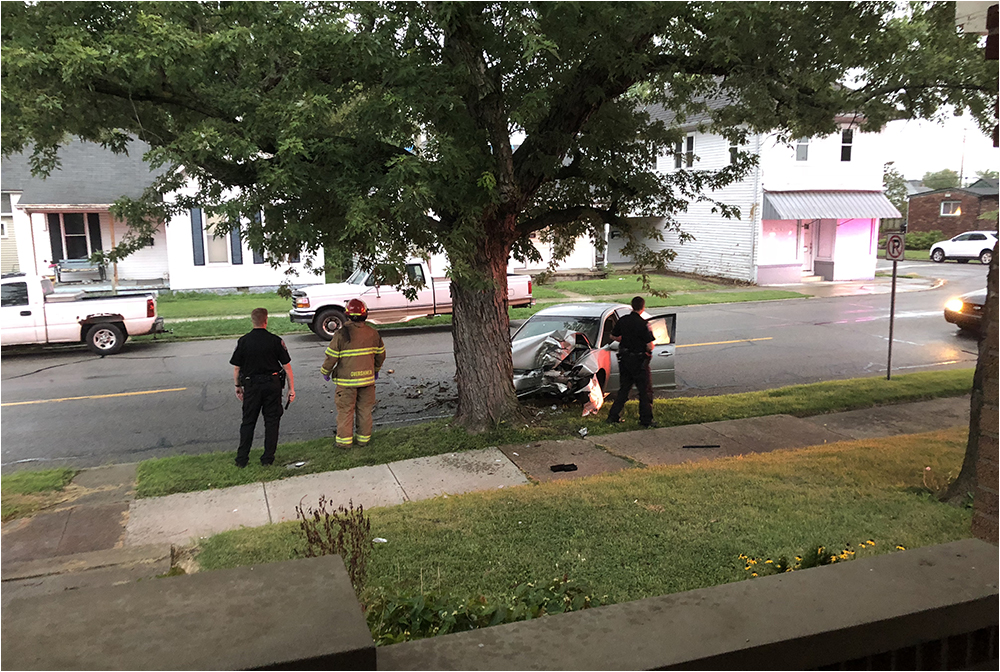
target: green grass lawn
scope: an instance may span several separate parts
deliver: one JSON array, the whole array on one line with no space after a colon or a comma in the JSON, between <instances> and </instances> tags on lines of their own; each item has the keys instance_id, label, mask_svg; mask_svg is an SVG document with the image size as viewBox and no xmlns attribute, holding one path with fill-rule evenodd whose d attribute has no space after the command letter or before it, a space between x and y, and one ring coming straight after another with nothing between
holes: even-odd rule
<instances>
[{"instance_id":1,"label":"green grass lawn","mask_svg":"<svg viewBox=\"0 0 1000 672\"><path fill-rule=\"evenodd\" d=\"M929 261L929 250L906 249L904 252L904 260L909 261ZM878 252L878 259L886 259L886 250L881 248Z\"/></svg>"},{"instance_id":2,"label":"green grass lawn","mask_svg":"<svg viewBox=\"0 0 1000 672\"><path fill-rule=\"evenodd\" d=\"M291 476L385 463L405 459L552 438L575 438L582 426L593 436L638 428L638 402L627 402L622 416L627 422L613 426L605 424L606 412L597 417L582 418L580 404L558 404L553 412L547 399L530 422L513 427L503 425L490 432L471 435L440 420L407 427L375 430L369 446L335 451L332 438L281 444L278 450L278 465L307 462L302 468L291 470L283 466L264 468L252 463L244 470L235 469L231 452L176 456L143 461L139 466L137 497L151 497L286 478ZM659 426L671 426L784 413L801 417L894 403L967 394L971 389L973 369L957 369L895 376L891 381L878 377L832 381L738 394L654 400L654 415Z\"/></svg>"},{"instance_id":3,"label":"green grass lawn","mask_svg":"<svg viewBox=\"0 0 1000 672\"><path fill-rule=\"evenodd\" d=\"M971 511L938 503L922 484L922 473L929 466L940 475L959 472L968 430L961 428L924 434L848 442L677 466L629 470L608 475L433 499L369 511L372 535L389 541L373 547L365 598L375 592L394 594L436 591L463 596L509 597L517 583L544 582L567 574L610 602L633 600L742 580L749 577L741 554L763 558L792 557L817 544L839 551L872 539L876 545L858 551L858 557L956 540L970 536ZM303 547L297 522L224 532L203 541L198 561L207 570L292 559Z\"/></svg>"},{"instance_id":4,"label":"green grass lawn","mask_svg":"<svg viewBox=\"0 0 1000 672\"><path fill-rule=\"evenodd\" d=\"M0 476L0 517L5 521L18 517L22 517L58 501L63 490L72 480L78 472L69 468L57 468L53 469L30 471L18 471Z\"/></svg>"},{"instance_id":5,"label":"green grass lawn","mask_svg":"<svg viewBox=\"0 0 1000 672\"><path fill-rule=\"evenodd\" d=\"M169 292L160 295L157 299L158 314L167 319L180 318L246 315L246 321L249 322L250 312L255 308L264 307L273 315L287 313L291 308L291 300L278 296L276 292L256 293L240 293L221 295L204 292Z\"/></svg>"},{"instance_id":6,"label":"green grass lawn","mask_svg":"<svg viewBox=\"0 0 1000 672\"><path fill-rule=\"evenodd\" d=\"M642 290L641 276L624 273L615 274L610 272L606 279L555 282L552 286L556 291L567 291L577 294L592 296L608 296L630 294L634 296L638 294L647 295L649 292ZM702 280L680 277L660 275L649 275L652 290L664 292L693 291L708 291L717 290L727 286Z\"/></svg>"}]
</instances>

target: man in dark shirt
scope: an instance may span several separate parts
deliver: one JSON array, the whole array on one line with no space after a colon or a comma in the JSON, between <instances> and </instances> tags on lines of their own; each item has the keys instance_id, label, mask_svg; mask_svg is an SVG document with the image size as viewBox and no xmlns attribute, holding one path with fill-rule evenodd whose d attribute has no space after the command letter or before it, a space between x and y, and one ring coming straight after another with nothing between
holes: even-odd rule
<instances>
[{"instance_id":1,"label":"man in dark shirt","mask_svg":"<svg viewBox=\"0 0 1000 672\"><path fill-rule=\"evenodd\" d=\"M620 414L628 398L632 385L636 386L639 397L639 420L641 425L648 428L653 427L652 400L652 386L650 368L651 355L655 338L646 321L641 314L645 306L644 298L636 296L631 301L632 311L617 322L612 332L613 339L620 342L618 353L620 386L617 396L609 412L607 422L613 424L620 422Z\"/></svg>"},{"instance_id":2,"label":"man in dark shirt","mask_svg":"<svg viewBox=\"0 0 1000 672\"><path fill-rule=\"evenodd\" d=\"M282 407L282 392L286 375L289 383L289 404L295 399L294 380L288 350L281 338L267 331L268 311L263 308L256 308L250 313L254 329L240 338L230 361L234 368L234 379L237 397L242 403L242 423L240 429L240 441L235 461L236 467L243 468L247 465L258 416L263 413L265 429L264 452L260 461L263 466L274 464Z\"/></svg>"}]
</instances>

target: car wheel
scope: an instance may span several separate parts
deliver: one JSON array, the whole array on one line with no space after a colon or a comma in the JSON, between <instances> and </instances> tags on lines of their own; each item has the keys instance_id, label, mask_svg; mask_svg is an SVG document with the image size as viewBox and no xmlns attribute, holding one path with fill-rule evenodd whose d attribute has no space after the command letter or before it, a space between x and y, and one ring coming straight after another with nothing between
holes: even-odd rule
<instances>
[{"instance_id":1,"label":"car wheel","mask_svg":"<svg viewBox=\"0 0 1000 672\"><path fill-rule=\"evenodd\" d=\"M313 331L322 339L329 340L333 338L334 332L344 326L347 321L347 317L345 313L339 310L333 309L328 309L320 312L315 318L313 324Z\"/></svg>"},{"instance_id":2,"label":"car wheel","mask_svg":"<svg viewBox=\"0 0 1000 672\"><path fill-rule=\"evenodd\" d=\"M984 265L989 265L992 260L992 250L983 250L979 257L980 262Z\"/></svg>"},{"instance_id":3,"label":"car wheel","mask_svg":"<svg viewBox=\"0 0 1000 672\"><path fill-rule=\"evenodd\" d=\"M88 348L96 354L103 356L116 354L120 351L125 341L125 337L122 329L114 323L100 323L92 326L87 333L86 342Z\"/></svg>"},{"instance_id":4,"label":"car wheel","mask_svg":"<svg viewBox=\"0 0 1000 672\"><path fill-rule=\"evenodd\" d=\"M944 252L939 248L935 248L931 253L931 259L935 262L940 263L945 260L945 256Z\"/></svg>"}]
</instances>

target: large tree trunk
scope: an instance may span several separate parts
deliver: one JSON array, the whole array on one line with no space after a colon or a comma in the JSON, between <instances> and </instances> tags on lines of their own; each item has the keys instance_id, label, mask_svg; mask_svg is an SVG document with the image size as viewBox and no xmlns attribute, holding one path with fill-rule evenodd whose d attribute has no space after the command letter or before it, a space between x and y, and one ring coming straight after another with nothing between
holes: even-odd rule
<instances>
[{"instance_id":1,"label":"large tree trunk","mask_svg":"<svg viewBox=\"0 0 1000 672\"><path fill-rule=\"evenodd\" d=\"M977 498L989 494L977 491L977 466L980 456L980 450L987 440L983 433L984 425L988 421L995 431L996 423L995 409L991 417L984 416L983 408L988 396L995 402L998 363L997 352L998 317L997 313L998 291L998 249L996 245L988 273L986 301L982 318L977 364L974 376L971 400L969 434L966 451L961 471L941 499L950 503L961 505L965 502L969 494L975 492ZM991 483L992 497L996 496L996 483ZM992 449L995 453L998 447L993 442ZM993 381L989 389L986 384L987 380Z\"/></svg>"},{"instance_id":2,"label":"large tree trunk","mask_svg":"<svg viewBox=\"0 0 1000 672\"><path fill-rule=\"evenodd\" d=\"M457 277L452 279L453 333L458 389L458 406L454 422L470 431L477 432L495 427L500 421L520 419L522 412L514 390L507 297L507 264L510 252L509 243L499 240L503 235L488 235L479 246L477 258L473 266L486 274L482 279Z\"/></svg>"}]
</instances>

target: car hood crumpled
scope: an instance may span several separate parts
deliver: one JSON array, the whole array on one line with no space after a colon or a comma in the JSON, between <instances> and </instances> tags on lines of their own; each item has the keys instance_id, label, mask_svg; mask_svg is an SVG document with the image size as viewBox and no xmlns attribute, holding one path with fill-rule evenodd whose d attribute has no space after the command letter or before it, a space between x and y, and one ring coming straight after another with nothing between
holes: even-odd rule
<instances>
[{"instance_id":1,"label":"car hood crumpled","mask_svg":"<svg viewBox=\"0 0 1000 672\"><path fill-rule=\"evenodd\" d=\"M602 367L607 368L610 355L608 351L592 348L583 333L567 330L559 330L546 334L542 334L518 340L512 343L512 352L515 389L518 397L537 393L574 394L585 389L590 381Z\"/></svg>"}]
</instances>

